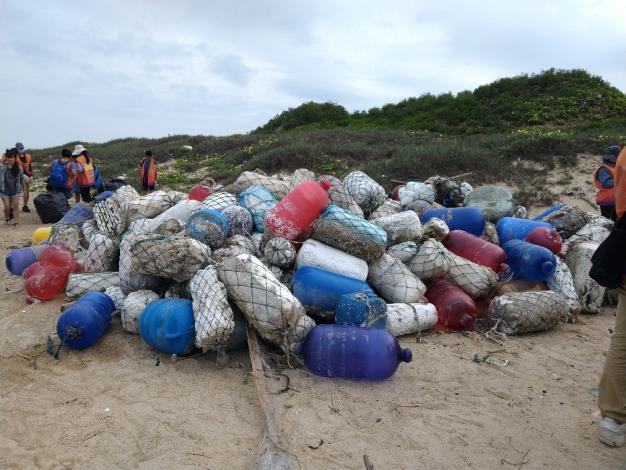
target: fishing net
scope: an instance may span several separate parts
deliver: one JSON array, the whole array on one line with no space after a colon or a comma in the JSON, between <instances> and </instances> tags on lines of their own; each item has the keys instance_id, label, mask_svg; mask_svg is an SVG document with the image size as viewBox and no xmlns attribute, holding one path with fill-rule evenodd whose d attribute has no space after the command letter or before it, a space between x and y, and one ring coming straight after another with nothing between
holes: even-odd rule
<instances>
[{"instance_id":1,"label":"fishing net","mask_svg":"<svg viewBox=\"0 0 626 470\"><path fill-rule=\"evenodd\" d=\"M168 236L173 236L180 235L184 234L185 226L181 220L177 219L171 219L164 222L155 229L153 233Z\"/></svg>"},{"instance_id":2,"label":"fishing net","mask_svg":"<svg viewBox=\"0 0 626 470\"><path fill-rule=\"evenodd\" d=\"M219 277L226 287L229 296L244 313L248 321L263 338L282 347L286 353L290 351L299 352L302 342L310 330L315 326L315 322L307 316L303 307L286 286L279 282L276 278L262 262L254 256L246 255L239 256L225 260L219 270Z\"/></svg>"},{"instance_id":3,"label":"fishing net","mask_svg":"<svg viewBox=\"0 0 626 470\"><path fill-rule=\"evenodd\" d=\"M474 299L480 298L486 296L490 291L496 287L498 281L498 277L494 271L489 268L479 265L448 251L447 255L450 260L450 268L443 278L449 280L455 284Z\"/></svg>"},{"instance_id":4,"label":"fishing net","mask_svg":"<svg viewBox=\"0 0 626 470\"><path fill-rule=\"evenodd\" d=\"M120 313L124 306L125 295L119 286L111 286L104 289L104 293L110 297L114 304L116 312Z\"/></svg>"},{"instance_id":5,"label":"fishing net","mask_svg":"<svg viewBox=\"0 0 626 470\"><path fill-rule=\"evenodd\" d=\"M228 236L239 235L248 236L253 232L254 226L252 215L247 209L241 206L230 206L222 210L222 215L229 221L229 231Z\"/></svg>"},{"instance_id":6,"label":"fishing net","mask_svg":"<svg viewBox=\"0 0 626 470\"><path fill-rule=\"evenodd\" d=\"M606 239L610 233L610 229L606 228L605 226L588 223L579 230L564 242L562 252L560 253L566 254L569 250L571 246L580 241L588 241L600 243Z\"/></svg>"},{"instance_id":7,"label":"fishing net","mask_svg":"<svg viewBox=\"0 0 626 470\"><path fill-rule=\"evenodd\" d=\"M392 199L387 199L384 203L372 212L367 220L373 221L382 217L390 216L398 213L402 211L403 209L399 202Z\"/></svg>"},{"instance_id":8,"label":"fishing net","mask_svg":"<svg viewBox=\"0 0 626 470\"><path fill-rule=\"evenodd\" d=\"M129 231L122 239L120 246L119 268L120 286L125 293L146 289L150 290L155 288L159 285L160 277L136 273L132 269L132 260L130 252L130 248L136 238L141 235Z\"/></svg>"},{"instance_id":9,"label":"fishing net","mask_svg":"<svg viewBox=\"0 0 626 470\"><path fill-rule=\"evenodd\" d=\"M551 277L546 282L549 289L553 291L561 294L568 307L569 314L562 318L562 321L567 322L573 322L576 316L581 310L580 302L577 294L572 275L566 263L558 257L555 257L556 261L556 267Z\"/></svg>"},{"instance_id":10,"label":"fishing net","mask_svg":"<svg viewBox=\"0 0 626 470\"><path fill-rule=\"evenodd\" d=\"M264 234L262 233L257 232L252 234L249 238L253 244L255 252L255 256L262 256L263 252L262 248L264 239Z\"/></svg>"},{"instance_id":11,"label":"fishing net","mask_svg":"<svg viewBox=\"0 0 626 470\"><path fill-rule=\"evenodd\" d=\"M496 328L499 332L510 335L514 335L549 330L559 323L562 317L568 315L568 307L561 294L551 291L537 291L531 292L514 293L496 297L490 302L489 311L492 320L496 321Z\"/></svg>"},{"instance_id":12,"label":"fishing net","mask_svg":"<svg viewBox=\"0 0 626 470\"><path fill-rule=\"evenodd\" d=\"M290 190L293 189L300 184L307 181L315 181L315 173L307 169L301 168L303 169L296 169L291 176L290 185Z\"/></svg>"},{"instance_id":13,"label":"fishing net","mask_svg":"<svg viewBox=\"0 0 626 470\"><path fill-rule=\"evenodd\" d=\"M352 214L334 205L329 205L322 213L314 225L313 238L336 248L354 255L368 261L372 261L378 258L384 253L387 243L387 234L382 228Z\"/></svg>"},{"instance_id":14,"label":"fishing net","mask_svg":"<svg viewBox=\"0 0 626 470\"><path fill-rule=\"evenodd\" d=\"M186 224L193 213L196 211L204 208L203 204L198 201L185 199L181 201L174 206L168 209L153 219L150 219L149 226L145 228L150 232L156 230L161 225L169 220L178 219L184 224Z\"/></svg>"},{"instance_id":15,"label":"fishing net","mask_svg":"<svg viewBox=\"0 0 626 470\"><path fill-rule=\"evenodd\" d=\"M129 253L131 260L131 268L133 272L169 278L179 281L188 280L210 260L211 251L209 247L194 239L183 237L170 237L149 233L136 235L130 246Z\"/></svg>"},{"instance_id":16,"label":"fishing net","mask_svg":"<svg viewBox=\"0 0 626 470\"><path fill-rule=\"evenodd\" d=\"M387 254L392 256L399 260L403 263L408 263L413 257L417 255L419 247L415 242L411 241L407 241L402 243L392 246L387 249Z\"/></svg>"},{"instance_id":17,"label":"fishing net","mask_svg":"<svg viewBox=\"0 0 626 470\"><path fill-rule=\"evenodd\" d=\"M81 231L79 227L73 224L59 222L53 225L52 226L48 242L49 246L56 245L62 245L75 252L81 249L84 242L84 239Z\"/></svg>"},{"instance_id":18,"label":"fishing net","mask_svg":"<svg viewBox=\"0 0 626 470\"><path fill-rule=\"evenodd\" d=\"M187 235L213 248L217 248L221 246L229 231L228 222L219 212L209 209L202 209L192 214L186 226L185 230Z\"/></svg>"},{"instance_id":19,"label":"fishing net","mask_svg":"<svg viewBox=\"0 0 626 470\"><path fill-rule=\"evenodd\" d=\"M594 212L587 212L586 214L589 224L597 225L601 226L610 230L614 227L614 221Z\"/></svg>"},{"instance_id":20,"label":"fishing net","mask_svg":"<svg viewBox=\"0 0 626 470\"><path fill-rule=\"evenodd\" d=\"M366 261L362 259L330 246L316 240L308 240L302 244L296 259L296 267L309 266L344 275L353 278L365 281L368 274L368 266Z\"/></svg>"},{"instance_id":21,"label":"fishing net","mask_svg":"<svg viewBox=\"0 0 626 470\"><path fill-rule=\"evenodd\" d=\"M492 243L499 246L499 238L498 233L496 227L493 223L489 222L485 222L485 226L483 232L480 237L482 239Z\"/></svg>"},{"instance_id":22,"label":"fishing net","mask_svg":"<svg viewBox=\"0 0 626 470\"><path fill-rule=\"evenodd\" d=\"M332 185L328 192L328 195L331 203L359 217L363 217L363 211L355 201L346 188L341 180L333 176L327 175L318 176L318 182L327 181Z\"/></svg>"},{"instance_id":23,"label":"fishing net","mask_svg":"<svg viewBox=\"0 0 626 470\"><path fill-rule=\"evenodd\" d=\"M89 241L94 234L99 233L100 233L97 226L95 219L90 219L86 221L85 221L82 226L81 228L83 236L85 240Z\"/></svg>"},{"instance_id":24,"label":"fishing net","mask_svg":"<svg viewBox=\"0 0 626 470\"><path fill-rule=\"evenodd\" d=\"M158 190L147 195L125 202L123 206L129 222L142 218L153 218L159 215L168 209L172 207L185 198L184 194L176 191L168 191Z\"/></svg>"},{"instance_id":25,"label":"fishing net","mask_svg":"<svg viewBox=\"0 0 626 470\"><path fill-rule=\"evenodd\" d=\"M271 177L257 172L245 171L240 175L232 185L233 191L238 194L253 186L263 186L272 193L277 200L280 200L286 196L290 189L287 183L275 177Z\"/></svg>"},{"instance_id":26,"label":"fishing net","mask_svg":"<svg viewBox=\"0 0 626 470\"><path fill-rule=\"evenodd\" d=\"M384 188L362 171L353 171L344 178L343 183L347 191L366 214L370 213L383 204L387 197Z\"/></svg>"},{"instance_id":27,"label":"fishing net","mask_svg":"<svg viewBox=\"0 0 626 470\"><path fill-rule=\"evenodd\" d=\"M130 185L124 185L116 190L112 197L116 200L121 203L135 199L139 198L140 194Z\"/></svg>"},{"instance_id":28,"label":"fishing net","mask_svg":"<svg viewBox=\"0 0 626 470\"><path fill-rule=\"evenodd\" d=\"M422 281L439 278L443 276L449 271L451 259L447 256L448 251L441 243L433 239L428 239L420 245L417 255L410 260L407 265L410 271L418 277Z\"/></svg>"},{"instance_id":29,"label":"fishing net","mask_svg":"<svg viewBox=\"0 0 626 470\"><path fill-rule=\"evenodd\" d=\"M225 240L224 245L220 248L214 251L212 255L212 259L217 262L221 262L225 259L243 254L247 254L254 255L256 252L253 242L249 239L241 235L235 235Z\"/></svg>"},{"instance_id":30,"label":"fishing net","mask_svg":"<svg viewBox=\"0 0 626 470\"><path fill-rule=\"evenodd\" d=\"M81 263L85 272L97 272L118 271L119 245L117 239L109 237L101 233L96 233L91 237L89 246L85 254L82 258Z\"/></svg>"},{"instance_id":31,"label":"fishing net","mask_svg":"<svg viewBox=\"0 0 626 470\"><path fill-rule=\"evenodd\" d=\"M255 229L258 232L264 232L264 221L266 213L269 209L275 206L278 202L273 194L268 190L261 186L252 186L238 194L238 201L240 205L248 210L252 216Z\"/></svg>"},{"instance_id":32,"label":"fishing net","mask_svg":"<svg viewBox=\"0 0 626 470\"><path fill-rule=\"evenodd\" d=\"M438 218L430 218L422 227L422 239L433 239L438 241L442 241L446 237L450 231L448 225L442 220Z\"/></svg>"},{"instance_id":33,"label":"fishing net","mask_svg":"<svg viewBox=\"0 0 626 470\"><path fill-rule=\"evenodd\" d=\"M110 236L117 236L125 230L128 224L124 209L118 199L114 197L109 198L96 203L93 208L94 215L99 231L104 234Z\"/></svg>"},{"instance_id":34,"label":"fishing net","mask_svg":"<svg viewBox=\"0 0 626 470\"><path fill-rule=\"evenodd\" d=\"M599 313L606 289L600 285L588 275L591 268L591 258L599 244L595 242L587 242L581 241L573 245L570 249L566 258L566 262L571 272L580 303L582 312L589 313Z\"/></svg>"},{"instance_id":35,"label":"fishing net","mask_svg":"<svg viewBox=\"0 0 626 470\"><path fill-rule=\"evenodd\" d=\"M387 302L398 303L412 303L421 301L426 291L426 286L400 261L392 256L384 253L379 259L369 264L369 273L367 279L368 283L376 289Z\"/></svg>"},{"instance_id":36,"label":"fishing net","mask_svg":"<svg viewBox=\"0 0 626 470\"><path fill-rule=\"evenodd\" d=\"M400 336L414 334L431 329L438 321L437 311L434 305L429 303L391 303L387 305L387 329L393 336Z\"/></svg>"},{"instance_id":37,"label":"fishing net","mask_svg":"<svg viewBox=\"0 0 626 470\"><path fill-rule=\"evenodd\" d=\"M454 178L436 175L427 179L424 183L432 185L435 191L435 201L443 204L447 207L453 207L464 200L457 183Z\"/></svg>"},{"instance_id":38,"label":"fishing net","mask_svg":"<svg viewBox=\"0 0 626 470\"><path fill-rule=\"evenodd\" d=\"M222 210L232 206L237 206L237 201L236 197L232 194L228 192L222 191L217 191L208 196L202 201L202 205L206 208L217 210Z\"/></svg>"},{"instance_id":39,"label":"fishing net","mask_svg":"<svg viewBox=\"0 0 626 470\"><path fill-rule=\"evenodd\" d=\"M138 334L139 332L138 323L139 325L139 319L145 308L152 301L159 299L159 295L151 290L141 290L129 293L124 302L124 305L120 312L120 316L122 327L127 331L131 333Z\"/></svg>"},{"instance_id":40,"label":"fishing net","mask_svg":"<svg viewBox=\"0 0 626 470\"><path fill-rule=\"evenodd\" d=\"M195 331L195 345L204 352L225 347L235 329L234 314L228 302L226 289L218 277L217 269L212 265L198 271L191 279L189 286L193 301L193 308Z\"/></svg>"},{"instance_id":41,"label":"fishing net","mask_svg":"<svg viewBox=\"0 0 626 470\"><path fill-rule=\"evenodd\" d=\"M264 255L269 264L282 268L289 268L293 266L296 258L296 251L292 243L286 239L281 237L277 237L268 241L264 248Z\"/></svg>"},{"instance_id":42,"label":"fishing net","mask_svg":"<svg viewBox=\"0 0 626 470\"><path fill-rule=\"evenodd\" d=\"M566 204L564 204L561 208L549 214L542 219L544 221L553 225L559 233L563 239L569 238L571 236L584 226L588 221L587 214L579 208Z\"/></svg>"},{"instance_id":43,"label":"fishing net","mask_svg":"<svg viewBox=\"0 0 626 470\"><path fill-rule=\"evenodd\" d=\"M66 296L71 299L81 296L87 292L94 291L103 292L107 287L120 286L120 278L117 272L101 272L99 273L73 273L68 276L68 280L66 288Z\"/></svg>"},{"instance_id":44,"label":"fishing net","mask_svg":"<svg viewBox=\"0 0 626 470\"><path fill-rule=\"evenodd\" d=\"M414 181L408 181L404 188L399 188L398 195L400 199L400 203L404 208L410 204L420 201L431 204L435 201L435 188L430 184Z\"/></svg>"}]
</instances>

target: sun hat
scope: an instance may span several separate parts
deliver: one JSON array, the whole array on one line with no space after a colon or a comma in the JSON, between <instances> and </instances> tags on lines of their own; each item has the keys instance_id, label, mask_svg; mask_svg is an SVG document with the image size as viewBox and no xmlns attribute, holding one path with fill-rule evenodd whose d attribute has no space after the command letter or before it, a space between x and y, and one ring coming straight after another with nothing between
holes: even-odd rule
<instances>
[{"instance_id":1,"label":"sun hat","mask_svg":"<svg viewBox=\"0 0 626 470\"><path fill-rule=\"evenodd\" d=\"M15 148L19 151L24 150L24 148L25 148L23 143L19 142L18 141L15 145Z\"/></svg>"},{"instance_id":2,"label":"sun hat","mask_svg":"<svg viewBox=\"0 0 626 470\"><path fill-rule=\"evenodd\" d=\"M75 145L74 150L72 153L72 156L76 156L81 154L82 152L86 151L85 147L83 145L77 144L79 145Z\"/></svg>"}]
</instances>

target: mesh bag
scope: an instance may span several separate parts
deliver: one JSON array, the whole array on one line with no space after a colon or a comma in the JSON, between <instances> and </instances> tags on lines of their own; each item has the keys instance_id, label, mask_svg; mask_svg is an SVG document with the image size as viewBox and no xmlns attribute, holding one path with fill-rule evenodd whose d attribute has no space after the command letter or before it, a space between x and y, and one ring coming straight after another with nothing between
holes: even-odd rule
<instances>
[{"instance_id":1,"label":"mesh bag","mask_svg":"<svg viewBox=\"0 0 626 470\"><path fill-rule=\"evenodd\" d=\"M423 297L426 291L426 287L402 262L388 254L383 254L380 258L369 265L369 271L367 279L368 283L376 289L387 302L408 303L419 302Z\"/></svg>"},{"instance_id":2,"label":"mesh bag","mask_svg":"<svg viewBox=\"0 0 626 470\"><path fill-rule=\"evenodd\" d=\"M493 223L489 222L485 222L485 226L480 238L499 246L499 238L498 233L496 227Z\"/></svg>"},{"instance_id":3,"label":"mesh bag","mask_svg":"<svg viewBox=\"0 0 626 470\"><path fill-rule=\"evenodd\" d=\"M213 248L217 248L221 246L228 233L229 229L227 220L219 213L214 210L207 209L203 209L193 213L186 225L185 231L186 235L199 241Z\"/></svg>"},{"instance_id":4,"label":"mesh bag","mask_svg":"<svg viewBox=\"0 0 626 470\"><path fill-rule=\"evenodd\" d=\"M147 305L153 301L159 299L159 295L150 290L141 290L129 293L124 302L124 305L120 313L120 317L122 326L125 330L131 333L138 334L139 332L138 325L140 316Z\"/></svg>"},{"instance_id":5,"label":"mesh bag","mask_svg":"<svg viewBox=\"0 0 626 470\"><path fill-rule=\"evenodd\" d=\"M241 235L235 235L225 240L223 247L214 251L212 255L212 259L217 262L221 262L225 259L243 254L255 255L256 251L256 248L251 240Z\"/></svg>"},{"instance_id":6,"label":"mesh bag","mask_svg":"<svg viewBox=\"0 0 626 470\"><path fill-rule=\"evenodd\" d=\"M474 191L474 190L473 186L469 183L464 181L459 184L459 189L464 200L465 200L470 193Z\"/></svg>"},{"instance_id":7,"label":"mesh bag","mask_svg":"<svg viewBox=\"0 0 626 470\"><path fill-rule=\"evenodd\" d=\"M568 306L561 295L552 291L537 291L531 292L514 293L496 297L490 302L489 311L491 318L497 322L496 327L498 331L505 334L512 335L549 330L559 323L562 317L568 315Z\"/></svg>"},{"instance_id":8,"label":"mesh bag","mask_svg":"<svg viewBox=\"0 0 626 470\"><path fill-rule=\"evenodd\" d=\"M315 181L315 176L314 172L304 168L302 169L296 169L293 173L291 177L290 184L290 190L294 188L300 184L307 181Z\"/></svg>"},{"instance_id":9,"label":"mesh bag","mask_svg":"<svg viewBox=\"0 0 626 470\"><path fill-rule=\"evenodd\" d=\"M563 239L569 238L580 229L588 222L588 218L585 212L578 208L564 203L562 207L543 218L544 221L553 225L559 233Z\"/></svg>"},{"instance_id":10,"label":"mesh bag","mask_svg":"<svg viewBox=\"0 0 626 470\"><path fill-rule=\"evenodd\" d=\"M438 241L442 241L448 234L450 230L446 223L442 220L438 218L430 218L422 227L422 239L433 239Z\"/></svg>"},{"instance_id":11,"label":"mesh bag","mask_svg":"<svg viewBox=\"0 0 626 470\"><path fill-rule=\"evenodd\" d=\"M217 269L213 266L209 266L197 272L192 278L189 285L193 301L193 310L195 330L195 345L204 351L220 349L226 346L235 328L234 315L228 302L226 289L223 284L219 281Z\"/></svg>"},{"instance_id":12,"label":"mesh bag","mask_svg":"<svg viewBox=\"0 0 626 470\"><path fill-rule=\"evenodd\" d=\"M183 234L185 229L183 222L178 219L171 219L164 222L155 229L154 233L167 236L173 236Z\"/></svg>"},{"instance_id":13,"label":"mesh bag","mask_svg":"<svg viewBox=\"0 0 626 470\"><path fill-rule=\"evenodd\" d=\"M139 198L140 194L130 185L124 185L116 190L112 197L121 203L135 199Z\"/></svg>"},{"instance_id":14,"label":"mesh bag","mask_svg":"<svg viewBox=\"0 0 626 470\"><path fill-rule=\"evenodd\" d=\"M435 188L430 184L413 181L409 181L404 187L399 189L398 194L400 200L400 204L405 207L412 203L419 201L424 201L425 203L432 204L435 200Z\"/></svg>"},{"instance_id":15,"label":"mesh bag","mask_svg":"<svg viewBox=\"0 0 626 470\"><path fill-rule=\"evenodd\" d=\"M565 255L574 244L581 241L590 241L600 243L606 239L610 233L611 230L601 225L597 225L589 222L564 242L561 253Z\"/></svg>"},{"instance_id":16,"label":"mesh bag","mask_svg":"<svg viewBox=\"0 0 626 470\"><path fill-rule=\"evenodd\" d=\"M118 271L119 245L116 239L107 236L101 233L96 233L91 237L89 246L86 251L81 263L85 272L93 272Z\"/></svg>"},{"instance_id":17,"label":"mesh bag","mask_svg":"<svg viewBox=\"0 0 626 470\"><path fill-rule=\"evenodd\" d=\"M433 239L428 239L420 246L417 255L411 259L407 265L410 271L423 281L443 277L449 271L451 259L447 256L448 251L441 243Z\"/></svg>"},{"instance_id":18,"label":"mesh bag","mask_svg":"<svg viewBox=\"0 0 626 470\"><path fill-rule=\"evenodd\" d=\"M296 258L296 251L293 245L286 239L281 237L277 237L268 241L264 248L264 255L269 264L282 268L289 268L293 266Z\"/></svg>"},{"instance_id":19,"label":"mesh bag","mask_svg":"<svg viewBox=\"0 0 626 470\"><path fill-rule=\"evenodd\" d=\"M389 246L406 241L415 240L420 240L422 233L421 223L418 216L415 212L409 210L376 219L373 223L383 229L387 234L387 243Z\"/></svg>"},{"instance_id":20,"label":"mesh bag","mask_svg":"<svg viewBox=\"0 0 626 470\"><path fill-rule=\"evenodd\" d=\"M124 306L125 295L119 286L111 286L104 289L104 293L110 297L114 304L116 312L121 312Z\"/></svg>"},{"instance_id":21,"label":"mesh bag","mask_svg":"<svg viewBox=\"0 0 626 470\"><path fill-rule=\"evenodd\" d=\"M252 216L255 229L258 232L264 232L264 221L266 213L269 209L275 206L278 202L273 194L266 188L262 186L252 186L238 194L238 201L240 205L248 210Z\"/></svg>"},{"instance_id":22,"label":"mesh bag","mask_svg":"<svg viewBox=\"0 0 626 470\"><path fill-rule=\"evenodd\" d=\"M263 233L259 233L257 232L252 234L249 238L253 244L254 246L255 254L259 256L261 256L263 252L262 248L263 242Z\"/></svg>"},{"instance_id":23,"label":"mesh bag","mask_svg":"<svg viewBox=\"0 0 626 470\"><path fill-rule=\"evenodd\" d=\"M114 197L111 197L95 204L93 209L94 215L99 231L106 235L112 236L116 236L120 234L124 231L128 224L123 208L118 199Z\"/></svg>"},{"instance_id":24,"label":"mesh bag","mask_svg":"<svg viewBox=\"0 0 626 470\"><path fill-rule=\"evenodd\" d=\"M290 190L289 185L285 182L277 178L254 172L246 171L240 175L232 185L233 191L237 194L242 192L253 186L262 186L269 190L274 195L277 200L284 198Z\"/></svg>"},{"instance_id":25,"label":"mesh bag","mask_svg":"<svg viewBox=\"0 0 626 470\"><path fill-rule=\"evenodd\" d=\"M561 294L569 309L569 315L566 315L562 320L566 322L573 321L575 317L581 310L580 303L573 279L572 275L566 263L558 257L556 257L556 267L551 277L546 282L549 289L553 291Z\"/></svg>"},{"instance_id":26,"label":"mesh bag","mask_svg":"<svg viewBox=\"0 0 626 470\"><path fill-rule=\"evenodd\" d=\"M417 255L419 248L415 242L411 241L407 241L396 245L391 246L386 253L394 257L399 260L403 263L408 263L411 259Z\"/></svg>"},{"instance_id":27,"label":"mesh bag","mask_svg":"<svg viewBox=\"0 0 626 470\"><path fill-rule=\"evenodd\" d=\"M432 185L435 191L435 200L441 203L451 194L458 191L458 196L461 197L461 192L454 178L436 175L429 178L424 182L431 185Z\"/></svg>"},{"instance_id":28,"label":"mesh bag","mask_svg":"<svg viewBox=\"0 0 626 470\"><path fill-rule=\"evenodd\" d=\"M386 194L384 188L362 171L353 171L344 178L343 183L349 193L364 212L369 214L383 204L386 199Z\"/></svg>"},{"instance_id":29,"label":"mesh bag","mask_svg":"<svg viewBox=\"0 0 626 470\"><path fill-rule=\"evenodd\" d=\"M103 292L106 288L120 285L120 278L117 272L102 272L100 273L72 273L68 276L68 280L66 288L66 296L71 299L81 296L87 292L94 291Z\"/></svg>"},{"instance_id":30,"label":"mesh bag","mask_svg":"<svg viewBox=\"0 0 626 470\"><path fill-rule=\"evenodd\" d=\"M589 224L598 225L606 228L610 230L614 227L614 221L594 212L588 212L586 213Z\"/></svg>"},{"instance_id":31,"label":"mesh bag","mask_svg":"<svg viewBox=\"0 0 626 470\"><path fill-rule=\"evenodd\" d=\"M222 215L229 221L229 231L228 236L239 235L248 236L253 232L254 226L252 215L247 209L241 206L230 206L222 210Z\"/></svg>"},{"instance_id":32,"label":"mesh bag","mask_svg":"<svg viewBox=\"0 0 626 470\"><path fill-rule=\"evenodd\" d=\"M296 267L307 266L311 266L364 281L366 280L368 272L368 266L366 261L362 259L315 240L308 240L302 244L296 259Z\"/></svg>"},{"instance_id":33,"label":"mesh bag","mask_svg":"<svg viewBox=\"0 0 626 470\"><path fill-rule=\"evenodd\" d=\"M237 201L235 196L228 192L218 191L211 194L205 198L202 202L203 207L216 210L222 210L229 207L237 205Z\"/></svg>"},{"instance_id":34,"label":"mesh bag","mask_svg":"<svg viewBox=\"0 0 626 470\"><path fill-rule=\"evenodd\" d=\"M479 265L452 253L448 252L447 254L450 260L450 268L443 278L449 280L455 284L474 299L480 298L486 296L490 291L496 287L498 281L498 277L494 271L489 268Z\"/></svg>"},{"instance_id":35,"label":"mesh bag","mask_svg":"<svg viewBox=\"0 0 626 470\"><path fill-rule=\"evenodd\" d=\"M133 272L169 278L179 281L188 280L201 268L208 262L211 252L209 247L194 239L183 237L178 238L148 233L136 235L130 246L129 252L131 259L131 268Z\"/></svg>"},{"instance_id":36,"label":"mesh bag","mask_svg":"<svg viewBox=\"0 0 626 470\"><path fill-rule=\"evenodd\" d=\"M120 281L120 286L125 293L139 290L152 289L156 288L160 281L159 277L136 273L132 271L132 260L130 252L131 245L139 235L129 231L123 238L120 244L119 273Z\"/></svg>"},{"instance_id":37,"label":"mesh bag","mask_svg":"<svg viewBox=\"0 0 626 470\"><path fill-rule=\"evenodd\" d=\"M387 234L383 229L336 206L330 204L322 213L314 225L313 238L317 240L371 262L378 258L384 253L387 243Z\"/></svg>"},{"instance_id":38,"label":"mesh bag","mask_svg":"<svg viewBox=\"0 0 626 470\"><path fill-rule=\"evenodd\" d=\"M434 208L434 204L429 203L421 200L417 200L409 203L403 207L407 210L411 210L417 213L421 217L428 210Z\"/></svg>"},{"instance_id":39,"label":"mesh bag","mask_svg":"<svg viewBox=\"0 0 626 470\"><path fill-rule=\"evenodd\" d=\"M52 226L48 242L49 246L56 245L62 245L75 252L81 248L84 240L81 231L77 225L59 222L53 225Z\"/></svg>"},{"instance_id":40,"label":"mesh bag","mask_svg":"<svg viewBox=\"0 0 626 470\"><path fill-rule=\"evenodd\" d=\"M600 285L588 275L592 265L591 258L599 244L594 242L578 242L571 247L566 258L566 262L571 272L580 303L582 312L589 313L599 313L603 300L606 289Z\"/></svg>"},{"instance_id":41,"label":"mesh bag","mask_svg":"<svg viewBox=\"0 0 626 470\"><path fill-rule=\"evenodd\" d=\"M138 220L131 222L128 227L128 232L131 232L135 234L144 233L152 231L152 219L138 219Z\"/></svg>"},{"instance_id":42,"label":"mesh bag","mask_svg":"<svg viewBox=\"0 0 626 470\"><path fill-rule=\"evenodd\" d=\"M307 316L303 307L286 286L279 282L276 278L262 262L254 256L246 255L239 256L225 260L219 270L219 277L226 287L229 296L243 312L249 322L263 338L282 347L285 352L291 351L299 352L302 342L310 330L315 326L315 322Z\"/></svg>"},{"instance_id":43,"label":"mesh bag","mask_svg":"<svg viewBox=\"0 0 626 470\"><path fill-rule=\"evenodd\" d=\"M464 201L466 207L472 207L481 211L487 221L496 222L502 217L511 216L516 208L516 204L513 199L511 192L504 188L492 185L486 185L478 188L466 197Z\"/></svg>"},{"instance_id":44,"label":"mesh bag","mask_svg":"<svg viewBox=\"0 0 626 470\"><path fill-rule=\"evenodd\" d=\"M333 176L327 175L323 175L318 178L318 182L327 181L332 185L328 192L328 195L331 203L359 217L363 217L363 211L355 201L343 184L341 180Z\"/></svg>"},{"instance_id":45,"label":"mesh bag","mask_svg":"<svg viewBox=\"0 0 626 470\"><path fill-rule=\"evenodd\" d=\"M371 221L373 221L382 217L390 216L398 213L402 211L402 207L399 202L388 198L385 202L371 213L368 219Z\"/></svg>"},{"instance_id":46,"label":"mesh bag","mask_svg":"<svg viewBox=\"0 0 626 470\"><path fill-rule=\"evenodd\" d=\"M419 333L433 327L438 321L437 311L434 305L429 303L391 303L387 305L387 329L393 336L400 336Z\"/></svg>"},{"instance_id":47,"label":"mesh bag","mask_svg":"<svg viewBox=\"0 0 626 470\"><path fill-rule=\"evenodd\" d=\"M154 218L184 199L184 194L174 191L168 191L158 190L147 195L125 202L123 206L129 222L142 218Z\"/></svg>"},{"instance_id":48,"label":"mesh bag","mask_svg":"<svg viewBox=\"0 0 626 470\"><path fill-rule=\"evenodd\" d=\"M97 226L95 219L90 219L86 221L85 221L82 226L81 228L83 236L85 240L90 240L93 235L97 233L100 233Z\"/></svg>"}]
</instances>

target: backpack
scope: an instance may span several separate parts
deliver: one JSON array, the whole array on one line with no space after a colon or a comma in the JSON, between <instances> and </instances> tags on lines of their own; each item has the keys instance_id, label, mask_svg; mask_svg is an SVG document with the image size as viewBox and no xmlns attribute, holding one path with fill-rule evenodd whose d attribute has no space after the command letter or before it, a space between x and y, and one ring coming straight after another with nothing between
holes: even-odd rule
<instances>
[{"instance_id":1,"label":"backpack","mask_svg":"<svg viewBox=\"0 0 626 470\"><path fill-rule=\"evenodd\" d=\"M57 160L53 162L50 173L49 178L49 182L51 186L55 188L66 189L68 180L68 177L65 164Z\"/></svg>"},{"instance_id":2,"label":"backpack","mask_svg":"<svg viewBox=\"0 0 626 470\"><path fill-rule=\"evenodd\" d=\"M619 288L622 285L626 260L626 216L622 216L616 222L613 229L609 235L597 248L591 259L592 265L588 275L601 286L611 289Z\"/></svg>"}]
</instances>

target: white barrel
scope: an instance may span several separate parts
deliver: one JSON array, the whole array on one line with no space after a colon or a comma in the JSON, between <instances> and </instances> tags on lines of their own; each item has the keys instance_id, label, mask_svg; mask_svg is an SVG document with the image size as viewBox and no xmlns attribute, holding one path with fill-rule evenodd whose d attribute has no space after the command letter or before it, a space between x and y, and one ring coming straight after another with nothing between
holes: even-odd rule
<instances>
[{"instance_id":1,"label":"white barrel","mask_svg":"<svg viewBox=\"0 0 626 470\"><path fill-rule=\"evenodd\" d=\"M438 319L436 308L433 304L428 303L424 304L416 303L392 303L387 305L387 329L393 336L399 336L413 334L430 329L437 323Z\"/></svg>"},{"instance_id":2,"label":"white barrel","mask_svg":"<svg viewBox=\"0 0 626 470\"><path fill-rule=\"evenodd\" d=\"M159 295L150 290L138 290L140 291L130 292L124 301L124 305L121 311L120 316L122 327L128 332L137 334L139 333L138 326L140 316L147 305L154 300L159 299Z\"/></svg>"},{"instance_id":3,"label":"white barrel","mask_svg":"<svg viewBox=\"0 0 626 470\"><path fill-rule=\"evenodd\" d=\"M301 247L296 260L296 268L305 265L311 266L364 281L368 278L368 265L365 260L349 254L313 239L309 239Z\"/></svg>"},{"instance_id":4,"label":"white barrel","mask_svg":"<svg viewBox=\"0 0 626 470\"><path fill-rule=\"evenodd\" d=\"M149 227L146 227L147 231L151 232L157 229L160 225L168 220L177 219L186 224L194 211L204 208L203 204L201 202L187 199L180 202L150 221Z\"/></svg>"}]
</instances>

